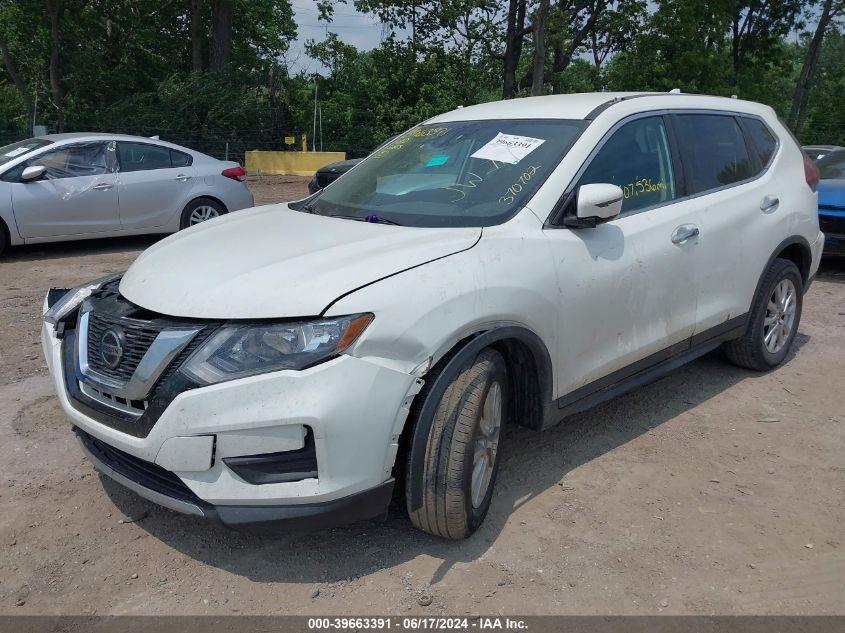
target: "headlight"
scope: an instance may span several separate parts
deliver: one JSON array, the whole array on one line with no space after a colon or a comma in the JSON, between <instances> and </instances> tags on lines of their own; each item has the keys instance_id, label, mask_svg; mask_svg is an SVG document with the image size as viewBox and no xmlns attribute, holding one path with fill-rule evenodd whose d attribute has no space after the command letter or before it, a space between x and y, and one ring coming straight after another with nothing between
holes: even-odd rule
<instances>
[{"instance_id":1,"label":"headlight","mask_svg":"<svg viewBox=\"0 0 845 633\"><path fill-rule=\"evenodd\" d=\"M98 289L107 283L121 277L122 273L107 276L77 287L70 290L46 311L43 316L44 321L54 325L78 307L93 291Z\"/></svg>"},{"instance_id":2,"label":"headlight","mask_svg":"<svg viewBox=\"0 0 845 633\"><path fill-rule=\"evenodd\" d=\"M371 322L374 316L368 313L313 321L273 324L225 325L196 350L180 371L201 384L210 384L285 369L303 369L341 353L351 345Z\"/></svg>"}]
</instances>

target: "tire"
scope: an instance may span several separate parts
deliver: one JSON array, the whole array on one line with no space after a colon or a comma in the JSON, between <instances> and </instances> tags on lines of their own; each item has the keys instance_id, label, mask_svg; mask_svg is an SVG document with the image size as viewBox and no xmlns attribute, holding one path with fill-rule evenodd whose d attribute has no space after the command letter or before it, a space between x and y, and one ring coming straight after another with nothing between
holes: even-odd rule
<instances>
[{"instance_id":1,"label":"tire","mask_svg":"<svg viewBox=\"0 0 845 633\"><path fill-rule=\"evenodd\" d=\"M803 302L803 282L800 272L793 262L783 259L776 259L765 273L753 302L748 326L744 336L724 343L724 350L729 360L738 366L759 371L765 371L780 365L786 357L793 342L799 326ZM778 298L786 295L790 288L794 307L791 319L783 311Z\"/></svg>"},{"instance_id":2,"label":"tire","mask_svg":"<svg viewBox=\"0 0 845 633\"><path fill-rule=\"evenodd\" d=\"M409 517L416 528L434 535L455 540L466 538L480 526L490 507L499 461L502 432L510 410L510 383L504 358L496 351L488 347L459 373L447 387L436 409L426 443L424 464L420 472L412 472L409 459L406 474L406 500ZM420 481L423 485L423 503L416 511L410 508L411 483ZM481 459L474 463L475 449L483 444L489 468L480 469ZM498 410L498 428L494 432L495 418L494 410ZM479 467L479 474L473 478L473 465Z\"/></svg>"},{"instance_id":3,"label":"tire","mask_svg":"<svg viewBox=\"0 0 845 633\"><path fill-rule=\"evenodd\" d=\"M198 198L188 203L181 214L180 223L180 230L190 227L212 218L220 216L228 212L226 207L220 203L210 198ZM198 219L197 215L204 215L209 216L202 219Z\"/></svg>"},{"instance_id":4,"label":"tire","mask_svg":"<svg viewBox=\"0 0 845 633\"><path fill-rule=\"evenodd\" d=\"M4 253L9 243L7 228L2 220L0 220L0 257Z\"/></svg>"}]
</instances>

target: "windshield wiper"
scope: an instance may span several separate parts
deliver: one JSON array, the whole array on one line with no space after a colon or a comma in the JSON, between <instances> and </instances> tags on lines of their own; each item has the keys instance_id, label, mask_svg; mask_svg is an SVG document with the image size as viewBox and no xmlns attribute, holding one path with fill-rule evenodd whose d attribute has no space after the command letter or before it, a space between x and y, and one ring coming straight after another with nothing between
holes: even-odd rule
<instances>
[{"instance_id":1,"label":"windshield wiper","mask_svg":"<svg viewBox=\"0 0 845 633\"><path fill-rule=\"evenodd\" d=\"M371 214L366 216L340 215L330 215L326 216L329 217L352 220L370 223L389 224L389 225L402 226L400 223L374 214Z\"/></svg>"}]
</instances>

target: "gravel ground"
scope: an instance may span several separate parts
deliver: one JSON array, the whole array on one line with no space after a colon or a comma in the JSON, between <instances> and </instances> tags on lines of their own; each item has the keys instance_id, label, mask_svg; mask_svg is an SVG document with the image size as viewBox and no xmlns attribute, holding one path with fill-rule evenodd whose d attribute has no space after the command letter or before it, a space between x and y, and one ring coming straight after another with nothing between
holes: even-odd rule
<instances>
[{"instance_id":1,"label":"gravel ground","mask_svg":"<svg viewBox=\"0 0 845 633\"><path fill-rule=\"evenodd\" d=\"M15 248L0 261L0 483L0 613L15 614L387 614L617 614L842 614L845 606L845 426L841 392L845 366L845 264L827 263L809 293L794 355L777 371L759 375L730 366L715 352L661 380L541 434L514 428L505 437L502 469L491 512L483 528L467 542L446 542L414 531L397 507L384 523L366 523L316 534L261 538L242 535L161 509L100 478L81 455L51 388L38 344L41 299L48 286L71 285L125 268L156 238L134 238ZM266 177L251 180L258 204L302 197L306 178Z\"/></svg>"}]
</instances>

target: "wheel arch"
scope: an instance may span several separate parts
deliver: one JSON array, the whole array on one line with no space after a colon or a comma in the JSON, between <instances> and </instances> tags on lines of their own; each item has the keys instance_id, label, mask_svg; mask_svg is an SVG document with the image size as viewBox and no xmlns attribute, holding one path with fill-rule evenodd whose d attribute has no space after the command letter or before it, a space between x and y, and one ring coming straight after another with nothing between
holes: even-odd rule
<instances>
[{"instance_id":1,"label":"wheel arch","mask_svg":"<svg viewBox=\"0 0 845 633\"><path fill-rule=\"evenodd\" d=\"M547 347L536 333L523 326L515 325L503 325L480 330L464 337L443 355L426 375L426 386L415 399L409 419L410 423L403 431L406 452L405 457L411 470L421 469L425 459L426 442L435 410L447 387L455 377L469 365L483 349L491 347L499 351L507 364L513 395L511 414L518 424L533 429L540 429L548 426L554 410L552 361ZM411 482L409 505L415 509L420 507L423 501L423 483L416 479Z\"/></svg>"},{"instance_id":2,"label":"wheel arch","mask_svg":"<svg viewBox=\"0 0 845 633\"><path fill-rule=\"evenodd\" d=\"M221 205L226 213L228 213L229 209L223 200L216 196L208 194L201 194L199 195L195 195L190 198L183 207L180 215L186 210L189 205L199 200L208 199L213 201Z\"/></svg>"},{"instance_id":3,"label":"wheel arch","mask_svg":"<svg viewBox=\"0 0 845 633\"><path fill-rule=\"evenodd\" d=\"M773 251L762 270L759 277L755 292L751 299L752 303L754 298L760 290L760 286L767 271L775 260L779 258L785 259L792 262L796 265L800 272L804 289L808 287L810 272L812 265L812 251L809 242L802 236L798 235L794 235L783 240Z\"/></svg>"}]
</instances>

